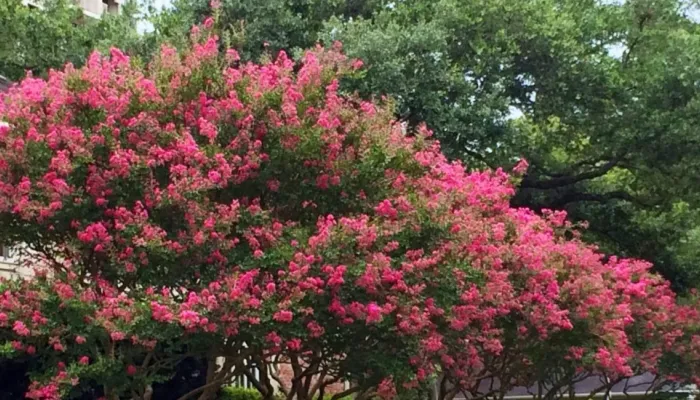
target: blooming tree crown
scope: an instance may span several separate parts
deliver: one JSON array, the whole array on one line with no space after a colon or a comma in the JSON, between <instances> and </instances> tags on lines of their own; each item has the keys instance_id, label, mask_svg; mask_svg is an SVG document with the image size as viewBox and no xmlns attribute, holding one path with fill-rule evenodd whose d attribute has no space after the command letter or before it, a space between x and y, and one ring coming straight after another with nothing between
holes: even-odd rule
<instances>
[{"instance_id":1,"label":"blooming tree crown","mask_svg":"<svg viewBox=\"0 0 700 400\"><path fill-rule=\"evenodd\" d=\"M287 395L306 400L340 378L353 381L355 392L390 398L440 379L444 395L484 392L484 382L499 380L499 391L550 376L606 375L612 382L642 372L653 372L661 382L692 380L700 342L695 333L698 317L695 307L678 304L666 281L649 272L649 263L607 257L581 242L561 211L540 215L508 205L517 176L527 169L521 163L512 177L503 171L468 172L461 163L447 160L425 127L406 134L392 118L390 103L364 101L338 91L342 75L360 73L361 63L344 58L339 47L311 49L296 63L283 53L267 64L241 63L235 50L222 51L209 21L193 30L193 47L181 53L165 45L151 64L142 67L115 48L108 57L94 53L83 68L51 72L47 80L27 77L0 102L0 152L0 233L4 239L28 245L36 277L28 281L6 281L0 285L0 335L6 356L36 359L39 366L27 396L34 399L57 399L99 382L107 399L143 394L150 383L165 379L184 356L226 360L209 382L222 384L252 362L264 369L256 388L267 394L274 363L290 363L296 378ZM211 396L210 386L195 394Z\"/></svg>"}]
</instances>

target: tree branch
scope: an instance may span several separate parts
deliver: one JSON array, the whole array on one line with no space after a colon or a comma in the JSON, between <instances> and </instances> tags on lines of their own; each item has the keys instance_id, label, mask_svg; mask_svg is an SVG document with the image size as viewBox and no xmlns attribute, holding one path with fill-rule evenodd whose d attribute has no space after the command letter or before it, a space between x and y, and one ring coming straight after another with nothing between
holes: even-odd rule
<instances>
[{"instance_id":1,"label":"tree branch","mask_svg":"<svg viewBox=\"0 0 700 400\"><path fill-rule=\"evenodd\" d=\"M526 188L546 190L567 186L583 181L599 177L604 175L617 165L620 160L620 157L616 157L596 169L571 176L565 176L543 180L534 180L528 176L521 182L521 187Z\"/></svg>"},{"instance_id":2,"label":"tree branch","mask_svg":"<svg viewBox=\"0 0 700 400\"><path fill-rule=\"evenodd\" d=\"M255 387L255 389L259 391L263 396L267 394L266 388L256 379L254 375L248 368L244 368L243 370L243 374L247 377L248 381Z\"/></svg>"},{"instance_id":3,"label":"tree branch","mask_svg":"<svg viewBox=\"0 0 700 400\"><path fill-rule=\"evenodd\" d=\"M638 32L636 36L632 40L629 44L627 50L624 54L622 58L622 65L625 66L628 64L631 55L636 46L640 43L641 39L641 35L644 29L647 22L651 21L652 17L651 10L641 15L637 26Z\"/></svg>"},{"instance_id":4,"label":"tree branch","mask_svg":"<svg viewBox=\"0 0 700 400\"><path fill-rule=\"evenodd\" d=\"M619 378L613 381L609 381L605 384L590 392L586 400L590 400L594 398L595 398L595 396L604 391L608 393L611 388L622 380L623 379Z\"/></svg>"},{"instance_id":5,"label":"tree branch","mask_svg":"<svg viewBox=\"0 0 700 400\"><path fill-rule=\"evenodd\" d=\"M570 192L560 197L548 204L546 208L556 209L560 209L571 203L578 202L593 202L604 203L613 200L622 200L647 208L653 207L655 204L635 197L632 195L624 191L610 191L612 192L600 193L592 193Z\"/></svg>"},{"instance_id":6,"label":"tree branch","mask_svg":"<svg viewBox=\"0 0 700 400\"><path fill-rule=\"evenodd\" d=\"M315 386L311 388L310 394L312 398L314 397L317 392L324 392L326 387L335 383L336 383L341 380L341 377L334 377L334 378L326 380L318 380ZM323 397L320 393L318 399L322 400L324 398Z\"/></svg>"},{"instance_id":7,"label":"tree branch","mask_svg":"<svg viewBox=\"0 0 700 400\"><path fill-rule=\"evenodd\" d=\"M285 382L281 378L278 373L279 357L277 355L276 359L271 362L269 366L269 371L270 377L275 380L278 384L280 390L284 395L286 399L291 389L287 387Z\"/></svg>"},{"instance_id":8,"label":"tree branch","mask_svg":"<svg viewBox=\"0 0 700 400\"><path fill-rule=\"evenodd\" d=\"M220 385L224 383L228 377L229 376L226 376L218 380L216 380L192 390L184 395L178 398L177 400L187 400L200 393L208 389L217 385Z\"/></svg>"},{"instance_id":9,"label":"tree branch","mask_svg":"<svg viewBox=\"0 0 700 400\"><path fill-rule=\"evenodd\" d=\"M274 394L274 388L270 380L270 376L267 364L262 356L257 355L252 357L254 359L260 374L260 380L262 385L265 389L264 399L271 399Z\"/></svg>"},{"instance_id":10,"label":"tree branch","mask_svg":"<svg viewBox=\"0 0 700 400\"><path fill-rule=\"evenodd\" d=\"M355 393L359 392L363 390L361 386L356 386L348 389L344 391L337 393L336 394L332 396L331 400L337 400L348 396Z\"/></svg>"}]
</instances>

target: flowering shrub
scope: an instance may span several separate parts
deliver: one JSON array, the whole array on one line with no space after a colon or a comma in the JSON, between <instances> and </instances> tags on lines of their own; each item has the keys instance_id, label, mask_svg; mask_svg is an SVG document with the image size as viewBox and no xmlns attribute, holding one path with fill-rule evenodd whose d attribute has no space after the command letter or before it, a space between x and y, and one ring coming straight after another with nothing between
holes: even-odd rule
<instances>
[{"instance_id":1,"label":"flowering shrub","mask_svg":"<svg viewBox=\"0 0 700 400\"><path fill-rule=\"evenodd\" d=\"M468 173L460 163L447 161L426 128L407 134L392 119L388 104L366 102L338 93L338 78L362 66L342 56L339 48L310 50L297 65L282 53L271 63L241 65L234 49L221 53L210 21L193 29L193 48L182 54L166 46L150 66L137 66L116 48L107 58L95 53L84 68L52 72L46 81L28 76L2 100L0 118L9 124L0 128L0 235L9 241L25 244L37 277L29 281L4 281L0 289L0 335L3 356L38 360L27 398L56 399L75 395L97 382L105 398L146 398L150 383L166 380L179 361L192 356L209 359L207 384L181 398L210 399L234 377L246 375L266 399L273 398L277 367L287 363L295 376L283 390L289 399L323 398L327 386L344 379L354 384L338 395L394 397L440 380L440 398L452 398L459 392L488 396L550 376L562 377L559 388L581 376L605 374L611 382L642 372L654 372L660 382L692 380L700 346L695 307L678 305L668 286L644 262L604 257L580 241L562 212L542 216L508 206L515 179L526 166L520 165L514 178L501 171ZM261 368L257 379L246 365Z\"/></svg>"}]
</instances>

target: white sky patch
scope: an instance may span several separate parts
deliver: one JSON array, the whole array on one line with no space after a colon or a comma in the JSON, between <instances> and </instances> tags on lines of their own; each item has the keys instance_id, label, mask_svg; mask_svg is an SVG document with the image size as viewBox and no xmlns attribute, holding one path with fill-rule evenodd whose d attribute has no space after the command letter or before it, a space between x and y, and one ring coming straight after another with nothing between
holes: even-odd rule
<instances>
[{"instance_id":1,"label":"white sky patch","mask_svg":"<svg viewBox=\"0 0 700 400\"><path fill-rule=\"evenodd\" d=\"M514 120L519 118L523 116L524 114L518 107L514 106L510 105L512 106L509 106L509 112L507 116L506 115L506 120Z\"/></svg>"},{"instance_id":2,"label":"white sky patch","mask_svg":"<svg viewBox=\"0 0 700 400\"><path fill-rule=\"evenodd\" d=\"M142 33L152 32L154 28L152 24L148 21L143 20L138 22L137 27L137 32ZM172 5L172 0L152 0L153 7L157 10L160 10L168 7Z\"/></svg>"}]
</instances>

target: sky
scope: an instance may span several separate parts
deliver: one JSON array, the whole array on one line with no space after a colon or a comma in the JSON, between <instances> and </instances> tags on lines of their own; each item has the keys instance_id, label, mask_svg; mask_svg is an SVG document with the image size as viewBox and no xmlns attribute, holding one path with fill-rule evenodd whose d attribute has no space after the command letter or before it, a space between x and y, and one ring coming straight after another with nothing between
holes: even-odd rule
<instances>
[{"instance_id":1,"label":"sky","mask_svg":"<svg viewBox=\"0 0 700 400\"><path fill-rule=\"evenodd\" d=\"M137 25L137 30L142 33L146 32L150 32L153 28L152 23L145 21L140 21ZM170 5L172 0L153 0L153 4L156 9L160 9L166 7Z\"/></svg>"},{"instance_id":2,"label":"sky","mask_svg":"<svg viewBox=\"0 0 700 400\"><path fill-rule=\"evenodd\" d=\"M154 5L159 8L169 5L171 2L171 0L154 0Z\"/></svg>"}]
</instances>

